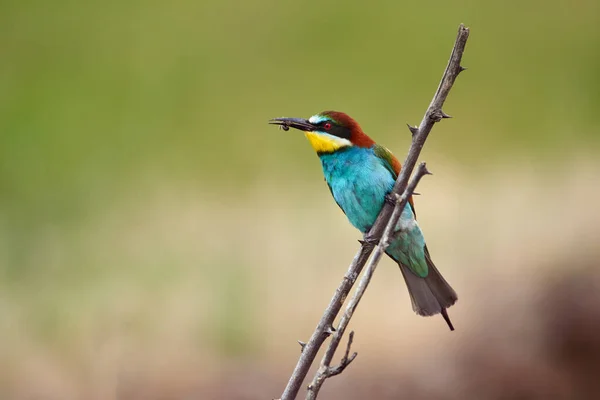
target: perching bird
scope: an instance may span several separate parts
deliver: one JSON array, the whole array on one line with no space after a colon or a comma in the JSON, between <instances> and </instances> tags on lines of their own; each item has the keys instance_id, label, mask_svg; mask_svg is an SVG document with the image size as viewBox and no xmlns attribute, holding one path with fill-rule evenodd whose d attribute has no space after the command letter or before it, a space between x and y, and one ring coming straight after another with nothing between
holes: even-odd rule
<instances>
[{"instance_id":1,"label":"perching bird","mask_svg":"<svg viewBox=\"0 0 600 400\"><path fill-rule=\"evenodd\" d=\"M371 138L364 133L357 122L343 112L325 111L306 120L297 118L275 118L269 123L279 125L286 130L290 127L303 131L305 135L321 160L324 177L335 200L348 218L352 225L364 233L368 232L384 204L386 195L391 192L401 168L400 162L384 147L375 143ZM408 287L413 309L418 315L427 316L441 313L451 330L455 330L445 310L456 302L457 296L455 292L442 276L432 261L423 236L415 217L414 205L411 197L403 211L396 227L396 231L386 251L387 255L397 262Z\"/></svg>"}]
</instances>

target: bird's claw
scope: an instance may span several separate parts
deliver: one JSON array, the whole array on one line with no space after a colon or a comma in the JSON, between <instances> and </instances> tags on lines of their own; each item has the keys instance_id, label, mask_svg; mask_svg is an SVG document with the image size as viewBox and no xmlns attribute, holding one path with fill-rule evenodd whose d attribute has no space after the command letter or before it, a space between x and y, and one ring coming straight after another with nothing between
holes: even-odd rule
<instances>
[{"instance_id":1,"label":"bird's claw","mask_svg":"<svg viewBox=\"0 0 600 400\"><path fill-rule=\"evenodd\" d=\"M385 202L390 205L393 206L395 206L399 197L396 193L387 193L385 196Z\"/></svg>"},{"instance_id":2,"label":"bird's claw","mask_svg":"<svg viewBox=\"0 0 600 400\"><path fill-rule=\"evenodd\" d=\"M368 232L363 236L363 239L358 241L364 246L367 246L374 247L377 245L379 240L373 236Z\"/></svg>"}]
</instances>

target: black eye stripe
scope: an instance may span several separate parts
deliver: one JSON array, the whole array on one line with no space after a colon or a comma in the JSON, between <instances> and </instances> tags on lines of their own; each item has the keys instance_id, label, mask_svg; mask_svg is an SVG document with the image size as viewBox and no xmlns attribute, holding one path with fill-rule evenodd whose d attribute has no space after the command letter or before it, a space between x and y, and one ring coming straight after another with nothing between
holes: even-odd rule
<instances>
[{"instance_id":1,"label":"black eye stripe","mask_svg":"<svg viewBox=\"0 0 600 400\"><path fill-rule=\"evenodd\" d=\"M350 140L351 136L351 131L347 128L339 125L333 121L326 120L319 123L318 126L322 128L322 131L335 136L345 139ZM331 125L330 129L325 129L324 126L326 123L330 123Z\"/></svg>"}]
</instances>

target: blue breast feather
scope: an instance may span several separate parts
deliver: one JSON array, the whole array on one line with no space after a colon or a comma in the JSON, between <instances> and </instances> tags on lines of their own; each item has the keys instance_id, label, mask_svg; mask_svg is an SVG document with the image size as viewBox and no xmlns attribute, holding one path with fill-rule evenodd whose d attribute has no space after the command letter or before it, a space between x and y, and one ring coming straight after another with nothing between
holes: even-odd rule
<instances>
[{"instance_id":1,"label":"blue breast feather","mask_svg":"<svg viewBox=\"0 0 600 400\"><path fill-rule=\"evenodd\" d=\"M394 184L394 177L384 165L385 161L376 156L372 148L351 147L331 154L324 154L320 156L325 178L336 201L345 213L352 225L364 233L371 227L383 205L386 193L390 192Z\"/></svg>"}]
</instances>

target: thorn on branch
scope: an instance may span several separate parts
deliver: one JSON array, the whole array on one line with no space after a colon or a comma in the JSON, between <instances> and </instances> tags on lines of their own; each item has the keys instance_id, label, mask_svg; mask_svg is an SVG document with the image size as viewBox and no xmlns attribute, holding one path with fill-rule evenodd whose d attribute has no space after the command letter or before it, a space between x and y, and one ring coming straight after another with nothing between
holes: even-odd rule
<instances>
[{"instance_id":1,"label":"thorn on branch","mask_svg":"<svg viewBox=\"0 0 600 400\"><path fill-rule=\"evenodd\" d=\"M464 71L468 69L467 67L459 66L459 73Z\"/></svg>"},{"instance_id":2,"label":"thorn on branch","mask_svg":"<svg viewBox=\"0 0 600 400\"><path fill-rule=\"evenodd\" d=\"M416 171L413 178L413 179L417 181L414 183L418 182L419 178L425 175L433 175L427 168L427 166L425 162L421 162L417 167Z\"/></svg>"},{"instance_id":3,"label":"thorn on branch","mask_svg":"<svg viewBox=\"0 0 600 400\"><path fill-rule=\"evenodd\" d=\"M362 245L364 250L370 251L371 250L378 244L378 240L374 237L369 236L365 234L362 239L358 239L358 242Z\"/></svg>"},{"instance_id":4,"label":"thorn on branch","mask_svg":"<svg viewBox=\"0 0 600 400\"><path fill-rule=\"evenodd\" d=\"M303 351L306 345L306 342L304 342L299 340L297 341L298 343L301 347L301 352Z\"/></svg>"},{"instance_id":5,"label":"thorn on branch","mask_svg":"<svg viewBox=\"0 0 600 400\"><path fill-rule=\"evenodd\" d=\"M327 336L329 336L334 333L335 333L336 329L331 325L329 326L328 326L324 332Z\"/></svg>"},{"instance_id":6,"label":"thorn on branch","mask_svg":"<svg viewBox=\"0 0 600 400\"><path fill-rule=\"evenodd\" d=\"M447 114L442 111L441 112L441 117L447 119L451 118L453 117Z\"/></svg>"},{"instance_id":7,"label":"thorn on branch","mask_svg":"<svg viewBox=\"0 0 600 400\"><path fill-rule=\"evenodd\" d=\"M340 362L340 364L334 367L329 367L327 373L327 377L335 376L342 373L347 366L356 358L358 352L354 352L351 356L350 353L351 347L353 340L354 335L354 331L350 331L348 342L347 344L345 353L343 357Z\"/></svg>"},{"instance_id":8,"label":"thorn on branch","mask_svg":"<svg viewBox=\"0 0 600 400\"><path fill-rule=\"evenodd\" d=\"M445 116L446 114L440 109L436 109L438 110L433 110L429 116L429 117L432 121L436 123L441 121L441 119L446 118Z\"/></svg>"},{"instance_id":9,"label":"thorn on branch","mask_svg":"<svg viewBox=\"0 0 600 400\"><path fill-rule=\"evenodd\" d=\"M414 127L409 124L407 124L408 128L413 136L418 132L418 126L414 126Z\"/></svg>"}]
</instances>

